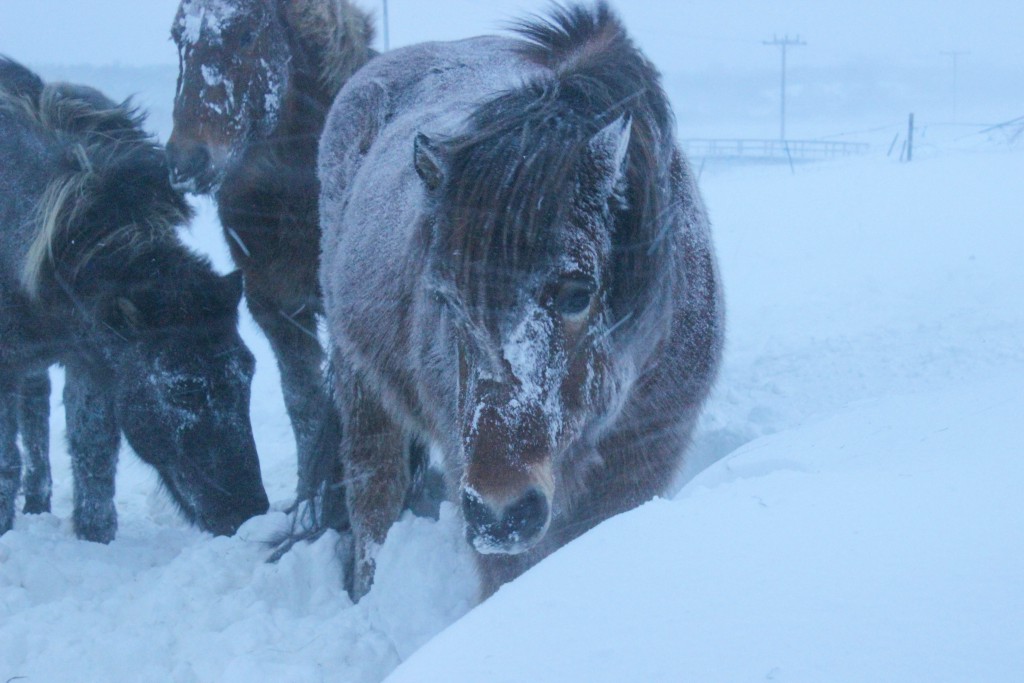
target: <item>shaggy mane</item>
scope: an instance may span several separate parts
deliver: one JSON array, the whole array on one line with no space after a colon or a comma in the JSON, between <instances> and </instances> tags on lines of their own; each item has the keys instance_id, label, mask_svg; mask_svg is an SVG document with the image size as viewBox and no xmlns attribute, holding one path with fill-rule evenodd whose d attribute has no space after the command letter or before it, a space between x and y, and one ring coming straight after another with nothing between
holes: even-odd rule
<instances>
[{"instance_id":1,"label":"shaggy mane","mask_svg":"<svg viewBox=\"0 0 1024 683\"><path fill-rule=\"evenodd\" d=\"M479 106L470 117L466 133L444 142L451 160L451 186L446 189L446 204L452 207L453 230L445 251L460 255L454 269L471 309L495 311L494 302L512 294L504 279L523 263L541 263L549 246L548 231L571 210L578 163L592 136L620 117L629 117L632 123L627 159L625 196L616 211L617 228L612 237L620 312L640 303L637 297L660 286L649 281L665 251L657 248L661 231L675 220L668 187L674 144L672 133L674 125L658 72L635 47L618 18L603 1L592 8L582 6L556 7L550 18L536 18L513 26L523 40L518 52L548 72Z\"/></svg>"},{"instance_id":2,"label":"shaggy mane","mask_svg":"<svg viewBox=\"0 0 1024 683\"><path fill-rule=\"evenodd\" d=\"M45 84L35 73L7 58L0 59L0 107L16 114L58 145L70 150L63 172L48 185L37 212L37 230L22 273L22 284L34 299L46 272L55 272L55 263L68 264L71 270L61 269L61 276L73 279L98 253L116 251L118 259L131 260L147 243L176 238L175 228L191 219L192 211L182 195L170 188L163 150L143 129L144 116L128 100L118 105L93 88L61 83Z\"/></svg>"},{"instance_id":3,"label":"shaggy mane","mask_svg":"<svg viewBox=\"0 0 1024 683\"><path fill-rule=\"evenodd\" d=\"M321 85L332 95L336 94L355 71L368 61L375 54L370 46L374 37L373 19L369 13L365 12L348 0L298 0L290 11L295 13L290 17L294 27L305 40L317 47L321 57L320 70Z\"/></svg>"}]
</instances>

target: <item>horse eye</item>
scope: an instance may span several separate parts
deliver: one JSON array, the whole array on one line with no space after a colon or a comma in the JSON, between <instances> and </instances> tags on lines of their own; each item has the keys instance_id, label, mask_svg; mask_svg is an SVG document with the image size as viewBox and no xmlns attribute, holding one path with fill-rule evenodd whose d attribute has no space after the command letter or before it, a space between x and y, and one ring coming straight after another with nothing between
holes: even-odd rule
<instances>
[{"instance_id":1,"label":"horse eye","mask_svg":"<svg viewBox=\"0 0 1024 683\"><path fill-rule=\"evenodd\" d=\"M590 306L594 295L597 289L596 283L591 279L586 277L573 277L571 278L563 278L559 283L553 299L554 308L561 315L568 317L576 317L586 313Z\"/></svg>"},{"instance_id":2,"label":"horse eye","mask_svg":"<svg viewBox=\"0 0 1024 683\"><path fill-rule=\"evenodd\" d=\"M254 40L255 36L254 32L251 30L247 30L241 34L238 39L238 44L240 48L245 48L252 44Z\"/></svg>"}]
</instances>

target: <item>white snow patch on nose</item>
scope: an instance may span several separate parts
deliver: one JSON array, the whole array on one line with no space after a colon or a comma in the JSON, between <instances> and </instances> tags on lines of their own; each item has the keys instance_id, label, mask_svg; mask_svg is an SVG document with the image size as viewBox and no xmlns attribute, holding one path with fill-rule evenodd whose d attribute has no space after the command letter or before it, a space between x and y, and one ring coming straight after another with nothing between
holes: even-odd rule
<instances>
[{"instance_id":1,"label":"white snow patch on nose","mask_svg":"<svg viewBox=\"0 0 1024 683\"><path fill-rule=\"evenodd\" d=\"M231 110L231 108L234 103L234 86L232 81L224 76L218 68L203 64L200 68L203 79L208 88L223 86L225 93L225 97L223 104L212 98L204 98L207 107L219 114L224 114Z\"/></svg>"},{"instance_id":2,"label":"white snow patch on nose","mask_svg":"<svg viewBox=\"0 0 1024 683\"><path fill-rule=\"evenodd\" d=\"M517 397L520 403L527 404L537 402L542 396L545 371L550 358L551 321L539 306L533 305L503 345L502 352L512 374L521 383Z\"/></svg>"},{"instance_id":3,"label":"white snow patch on nose","mask_svg":"<svg viewBox=\"0 0 1024 683\"><path fill-rule=\"evenodd\" d=\"M552 349L553 321L539 304L533 302L502 346L502 353L518 386L516 393L503 408L504 418L513 424L538 407L548 425L550 441L555 442L562 427L563 413L559 385L565 372L564 359L555 356Z\"/></svg>"}]
</instances>

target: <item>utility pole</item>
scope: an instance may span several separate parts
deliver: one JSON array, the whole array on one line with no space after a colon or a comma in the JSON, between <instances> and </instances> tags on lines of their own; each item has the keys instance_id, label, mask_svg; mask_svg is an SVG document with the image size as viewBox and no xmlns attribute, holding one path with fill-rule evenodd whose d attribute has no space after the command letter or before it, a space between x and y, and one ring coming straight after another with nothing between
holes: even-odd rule
<instances>
[{"instance_id":1,"label":"utility pole","mask_svg":"<svg viewBox=\"0 0 1024 683\"><path fill-rule=\"evenodd\" d=\"M941 51L940 55L951 57L953 69L953 117L954 123L959 122L958 111L958 63L959 57L971 54L965 51L954 51Z\"/></svg>"},{"instance_id":2,"label":"utility pole","mask_svg":"<svg viewBox=\"0 0 1024 683\"><path fill-rule=\"evenodd\" d=\"M795 39L791 39L787 36L780 40L774 35L772 41L763 41L763 44L769 46L776 46L781 48L781 77L780 100L780 140L785 140L786 89L786 70L787 48L791 46L805 46L806 42L802 42L798 34Z\"/></svg>"},{"instance_id":3,"label":"utility pole","mask_svg":"<svg viewBox=\"0 0 1024 683\"><path fill-rule=\"evenodd\" d=\"M382 18L383 32L383 46L385 52L389 50L389 29L388 8L388 4L387 0L383 0L383 14Z\"/></svg>"},{"instance_id":4,"label":"utility pole","mask_svg":"<svg viewBox=\"0 0 1024 683\"><path fill-rule=\"evenodd\" d=\"M906 159L908 163L912 161L913 155L913 146L914 124L914 114L910 112L908 123L907 150Z\"/></svg>"}]
</instances>

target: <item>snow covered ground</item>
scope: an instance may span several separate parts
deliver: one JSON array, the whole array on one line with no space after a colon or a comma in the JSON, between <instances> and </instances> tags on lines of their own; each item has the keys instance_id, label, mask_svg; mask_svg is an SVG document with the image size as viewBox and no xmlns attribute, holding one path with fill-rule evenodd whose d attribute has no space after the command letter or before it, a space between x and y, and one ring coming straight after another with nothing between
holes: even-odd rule
<instances>
[{"instance_id":1,"label":"snow covered ground","mask_svg":"<svg viewBox=\"0 0 1024 683\"><path fill-rule=\"evenodd\" d=\"M268 566L263 541L287 523L282 512L294 489L294 447L269 349L249 320L244 333L259 361L252 410L265 481L275 512L247 523L235 538L215 538L184 526L158 488L153 474L128 451L122 452L118 483L119 535L108 547L75 540L70 526L71 492L60 405L53 412L54 515L18 516L14 530L0 538L0 681L356 681L410 681L966 681L1017 681L1024 670L1024 443L1019 421L1024 413L1024 151L995 147L971 151L935 149L909 165L873 156L820 165L708 169L701 180L715 227L729 310L729 341L719 386L709 404L678 494L612 520L556 554L475 610L472 560L453 509L445 508L440 522L404 518L382 550L375 589L356 607L343 593L331 535ZM189 239L229 267L212 210L205 204Z\"/></svg>"},{"instance_id":2,"label":"snow covered ground","mask_svg":"<svg viewBox=\"0 0 1024 683\"><path fill-rule=\"evenodd\" d=\"M1024 415L1024 374L1017 370L998 381L947 390L869 400L803 426L752 442L702 474L671 501L658 500L611 521L556 554L437 637L388 678L389 683L444 682L587 682L888 681L1019 681L1024 670L1024 530L1021 526L1024 434L1007 428Z\"/></svg>"}]
</instances>

